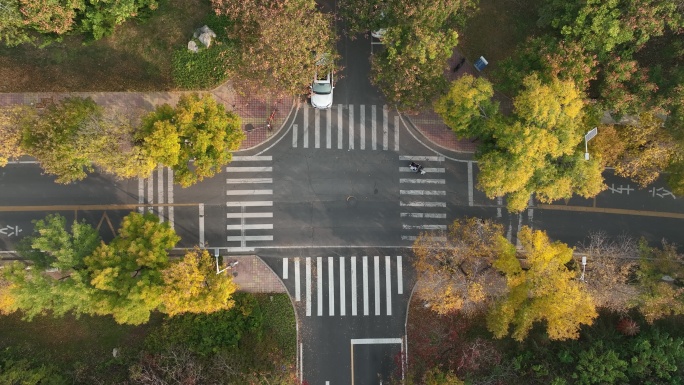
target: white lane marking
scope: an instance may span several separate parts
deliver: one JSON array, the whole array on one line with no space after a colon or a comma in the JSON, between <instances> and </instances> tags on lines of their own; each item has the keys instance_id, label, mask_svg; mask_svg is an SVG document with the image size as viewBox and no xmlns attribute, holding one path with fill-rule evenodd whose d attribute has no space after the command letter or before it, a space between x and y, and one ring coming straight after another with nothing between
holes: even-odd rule
<instances>
[{"instance_id":1,"label":"white lane marking","mask_svg":"<svg viewBox=\"0 0 684 385\"><path fill-rule=\"evenodd\" d=\"M446 230L448 226L444 225L411 225L403 224L402 227L403 230L419 229L420 230Z\"/></svg>"},{"instance_id":2,"label":"white lane marking","mask_svg":"<svg viewBox=\"0 0 684 385\"><path fill-rule=\"evenodd\" d=\"M174 186L173 175L173 169L168 168L167 191L168 189L167 196L167 200L170 205L168 208L168 220L171 228L174 229L175 223L174 224L175 219L174 214L174 207L170 204L174 204L174 189L173 184Z\"/></svg>"},{"instance_id":3,"label":"white lane marking","mask_svg":"<svg viewBox=\"0 0 684 385\"><path fill-rule=\"evenodd\" d=\"M254 252L255 250L255 248L249 247L223 247L222 249L229 253L236 252L242 253L249 252Z\"/></svg>"},{"instance_id":4,"label":"white lane marking","mask_svg":"<svg viewBox=\"0 0 684 385\"><path fill-rule=\"evenodd\" d=\"M226 226L226 230L247 230L268 229L273 229L273 224L247 224L243 225L228 225Z\"/></svg>"},{"instance_id":5,"label":"white lane marking","mask_svg":"<svg viewBox=\"0 0 684 385\"><path fill-rule=\"evenodd\" d=\"M334 284L334 268L333 257L328 257L328 281L329 291L328 296L329 294L329 316L334 316L335 312L335 307Z\"/></svg>"},{"instance_id":6,"label":"white lane marking","mask_svg":"<svg viewBox=\"0 0 684 385\"><path fill-rule=\"evenodd\" d=\"M399 160L412 161L427 161L444 162L445 158L444 156L399 156Z\"/></svg>"},{"instance_id":7,"label":"white lane marking","mask_svg":"<svg viewBox=\"0 0 684 385\"><path fill-rule=\"evenodd\" d=\"M384 344L403 344L403 338L369 338L367 339L351 339L351 345L363 345Z\"/></svg>"},{"instance_id":8,"label":"white lane marking","mask_svg":"<svg viewBox=\"0 0 684 385\"><path fill-rule=\"evenodd\" d=\"M533 214L534 200L534 196L535 195L531 194L528 204L528 219L531 224L533 221Z\"/></svg>"},{"instance_id":9,"label":"white lane marking","mask_svg":"<svg viewBox=\"0 0 684 385\"><path fill-rule=\"evenodd\" d=\"M253 189L251 190L230 190L226 191L226 195L270 195L274 194L272 189L268 189L258 190Z\"/></svg>"},{"instance_id":10,"label":"white lane marking","mask_svg":"<svg viewBox=\"0 0 684 385\"><path fill-rule=\"evenodd\" d=\"M340 280L340 315L345 317L346 313L346 294L345 281L346 283L345 274L345 257L339 257L340 269L339 282Z\"/></svg>"},{"instance_id":11,"label":"white lane marking","mask_svg":"<svg viewBox=\"0 0 684 385\"><path fill-rule=\"evenodd\" d=\"M266 236L228 236L226 241L270 241L274 240L272 235L268 235Z\"/></svg>"},{"instance_id":12,"label":"white lane marking","mask_svg":"<svg viewBox=\"0 0 684 385\"><path fill-rule=\"evenodd\" d=\"M143 205L144 201L145 191L144 192L145 180L142 178L138 178L138 203ZM144 207L139 205L138 209L139 213L143 214L144 208Z\"/></svg>"},{"instance_id":13,"label":"white lane marking","mask_svg":"<svg viewBox=\"0 0 684 385\"><path fill-rule=\"evenodd\" d=\"M154 198L153 196L154 192L154 173L152 173L149 177L147 181L148 185L147 198L147 203L149 204L153 204ZM148 211L149 213L153 213L153 207L148 207Z\"/></svg>"},{"instance_id":14,"label":"white lane marking","mask_svg":"<svg viewBox=\"0 0 684 385\"><path fill-rule=\"evenodd\" d=\"M241 167L237 166L239 167L226 167L226 172L270 172L272 171L272 167L266 167L268 166L260 167Z\"/></svg>"},{"instance_id":15,"label":"white lane marking","mask_svg":"<svg viewBox=\"0 0 684 385\"><path fill-rule=\"evenodd\" d=\"M445 184L445 180L443 179L414 179L400 178L400 183L421 184Z\"/></svg>"},{"instance_id":16,"label":"white lane marking","mask_svg":"<svg viewBox=\"0 0 684 385\"><path fill-rule=\"evenodd\" d=\"M257 207L266 206L273 206L273 201L238 201L236 202L226 202L227 207L252 207L259 206Z\"/></svg>"},{"instance_id":17,"label":"white lane marking","mask_svg":"<svg viewBox=\"0 0 684 385\"><path fill-rule=\"evenodd\" d=\"M512 240L512 225L509 221L509 227L508 225L507 233L506 237L509 242L513 241Z\"/></svg>"},{"instance_id":18,"label":"white lane marking","mask_svg":"<svg viewBox=\"0 0 684 385\"><path fill-rule=\"evenodd\" d=\"M365 150L365 105L360 105L359 108L359 122L360 134L359 132L360 148L361 150Z\"/></svg>"},{"instance_id":19,"label":"white lane marking","mask_svg":"<svg viewBox=\"0 0 684 385\"><path fill-rule=\"evenodd\" d=\"M164 168L160 163L157 168L157 193L158 203L163 204L164 202ZM162 223L164 220L163 214L164 210L163 206L158 206L158 215Z\"/></svg>"},{"instance_id":20,"label":"white lane marking","mask_svg":"<svg viewBox=\"0 0 684 385\"><path fill-rule=\"evenodd\" d=\"M293 127L292 146L293 148L297 148L298 144L298 124L293 124L292 127Z\"/></svg>"},{"instance_id":21,"label":"white lane marking","mask_svg":"<svg viewBox=\"0 0 684 385\"><path fill-rule=\"evenodd\" d=\"M295 301L300 301L301 299L300 277L300 259L301 258L297 257L294 259L294 263L295 285ZM309 282L307 282L307 285L309 285Z\"/></svg>"},{"instance_id":22,"label":"white lane marking","mask_svg":"<svg viewBox=\"0 0 684 385\"><path fill-rule=\"evenodd\" d=\"M368 265L367 256L362 256L362 261L363 286L364 316L369 315L369 303L368 280Z\"/></svg>"},{"instance_id":23,"label":"white lane marking","mask_svg":"<svg viewBox=\"0 0 684 385\"><path fill-rule=\"evenodd\" d=\"M323 300L322 291L323 293L322 282L323 275L322 268L322 257L317 257L317 267L316 271L317 281L317 315L322 317L323 311Z\"/></svg>"},{"instance_id":24,"label":"white lane marking","mask_svg":"<svg viewBox=\"0 0 684 385\"><path fill-rule=\"evenodd\" d=\"M427 173L445 173L445 168L432 168L424 167L423 170ZM409 167L399 167L399 171L402 172L409 172L413 173L416 171L412 171Z\"/></svg>"},{"instance_id":25,"label":"white lane marking","mask_svg":"<svg viewBox=\"0 0 684 385\"><path fill-rule=\"evenodd\" d=\"M309 140L309 125L308 114L309 110L308 105L307 107L303 109L303 148L308 148Z\"/></svg>"},{"instance_id":26,"label":"white lane marking","mask_svg":"<svg viewBox=\"0 0 684 385\"><path fill-rule=\"evenodd\" d=\"M422 218L442 219L446 219L446 214L438 213L400 213L400 217Z\"/></svg>"},{"instance_id":27,"label":"white lane marking","mask_svg":"<svg viewBox=\"0 0 684 385\"><path fill-rule=\"evenodd\" d=\"M352 316L357 316L357 273L356 256L352 256L350 261L351 265L351 298Z\"/></svg>"},{"instance_id":28,"label":"white lane marking","mask_svg":"<svg viewBox=\"0 0 684 385\"><path fill-rule=\"evenodd\" d=\"M400 202L400 207L442 207L442 208L446 207L446 202Z\"/></svg>"},{"instance_id":29,"label":"white lane marking","mask_svg":"<svg viewBox=\"0 0 684 385\"><path fill-rule=\"evenodd\" d=\"M377 121L376 123L377 114L376 109L377 111L376 105L372 105L371 108L371 125L372 145L372 149L375 150L377 149Z\"/></svg>"},{"instance_id":30,"label":"white lane marking","mask_svg":"<svg viewBox=\"0 0 684 385\"><path fill-rule=\"evenodd\" d=\"M387 105L383 105L383 150L388 150L388 107Z\"/></svg>"},{"instance_id":31,"label":"white lane marking","mask_svg":"<svg viewBox=\"0 0 684 385\"><path fill-rule=\"evenodd\" d=\"M473 206L473 162L469 160L468 165L468 196L469 206Z\"/></svg>"},{"instance_id":32,"label":"white lane marking","mask_svg":"<svg viewBox=\"0 0 684 385\"><path fill-rule=\"evenodd\" d=\"M233 155L232 157L232 161L270 161L272 160L272 156L239 156Z\"/></svg>"},{"instance_id":33,"label":"white lane marking","mask_svg":"<svg viewBox=\"0 0 684 385\"><path fill-rule=\"evenodd\" d=\"M392 304L391 293L392 295L391 286L391 269L390 256L385 256L385 268L386 300L386 315L391 316L392 314Z\"/></svg>"},{"instance_id":34,"label":"white lane marking","mask_svg":"<svg viewBox=\"0 0 684 385\"><path fill-rule=\"evenodd\" d=\"M303 383L303 343L300 343L299 348L299 383Z\"/></svg>"},{"instance_id":35,"label":"white lane marking","mask_svg":"<svg viewBox=\"0 0 684 385\"><path fill-rule=\"evenodd\" d=\"M354 105L349 104L349 117L348 126L349 134L348 132L349 141L348 150L353 150L354 148Z\"/></svg>"},{"instance_id":36,"label":"white lane marking","mask_svg":"<svg viewBox=\"0 0 684 385\"><path fill-rule=\"evenodd\" d=\"M398 152L399 150L399 132L400 128L399 123L399 116L395 116L394 121L394 141L395 143L394 150Z\"/></svg>"},{"instance_id":37,"label":"white lane marking","mask_svg":"<svg viewBox=\"0 0 684 385\"><path fill-rule=\"evenodd\" d=\"M402 256L398 256L396 257L397 263L397 286L398 294L403 294L403 273L402 260Z\"/></svg>"},{"instance_id":38,"label":"white lane marking","mask_svg":"<svg viewBox=\"0 0 684 385\"><path fill-rule=\"evenodd\" d=\"M307 257L305 261L305 284L306 306L306 315L311 317L311 309L312 305L311 292L312 292L311 287L311 258Z\"/></svg>"},{"instance_id":39,"label":"white lane marking","mask_svg":"<svg viewBox=\"0 0 684 385\"><path fill-rule=\"evenodd\" d=\"M446 195L446 191L440 190L400 190L400 195L415 195L436 196L444 196Z\"/></svg>"},{"instance_id":40,"label":"white lane marking","mask_svg":"<svg viewBox=\"0 0 684 385\"><path fill-rule=\"evenodd\" d=\"M415 241L417 238L417 236L406 236L402 235L401 238L402 240ZM434 239L435 241L439 241L443 242L446 241L446 237L444 236L434 236L430 238Z\"/></svg>"},{"instance_id":41,"label":"white lane marking","mask_svg":"<svg viewBox=\"0 0 684 385\"><path fill-rule=\"evenodd\" d=\"M283 259L283 279L288 279L288 258L286 257L284 258Z\"/></svg>"},{"instance_id":42,"label":"white lane marking","mask_svg":"<svg viewBox=\"0 0 684 385\"><path fill-rule=\"evenodd\" d=\"M226 179L227 184L251 184L272 183L272 178L238 178L234 179Z\"/></svg>"},{"instance_id":43,"label":"white lane marking","mask_svg":"<svg viewBox=\"0 0 684 385\"><path fill-rule=\"evenodd\" d=\"M343 110L343 106L342 104L338 104L337 115L338 119L337 126L337 148L342 150L343 146L343 116L342 112Z\"/></svg>"},{"instance_id":44,"label":"white lane marking","mask_svg":"<svg viewBox=\"0 0 684 385\"><path fill-rule=\"evenodd\" d=\"M314 142L315 148L320 148L320 110L315 108L314 113Z\"/></svg>"},{"instance_id":45,"label":"white lane marking","mask_svg":"<svg viewBox=\"0 0 684 385\"><path fill-rule=\"evenodd\" d=\"M380 315L380 294L379 261L379 256L374 256L374 293L375 301L374 305L375 311L375 315Z\"/></svg>"},{"instance_id":46,"label":"white lane marking","mask_svg":"<svg viewBox=\"0 0 684 385\"><path fill-rule=\"evenodd\" d=\"M269 212L258 213L246 213L242 212L240 213L227 213L227 218L271 218L273 217L273 213Z\"/></svg>"},{"instance_id":47,"label":"white lane marking","mask_svg":"<svg viewBox=\"0 0 684 385\"><path fill-rule=\"evenodd\" d=\"M332 134L331 123L331 117L332 109L328 109L326 112L326 148L329 149L331 148L331 144L332 138L331 139Z\"/></svg>"},{"instance_id":48,"label":"white lane marking","mask_svg":"<svg viewBox=\"0 0 684 385\"><path fill-rule=\"evenodd\" d=\"M200 249L205 247L205 233L204 224L205 226L204 219L204 204L200 203L198 208L199 214L199 245Z\"/></svg>"}]
</instances>

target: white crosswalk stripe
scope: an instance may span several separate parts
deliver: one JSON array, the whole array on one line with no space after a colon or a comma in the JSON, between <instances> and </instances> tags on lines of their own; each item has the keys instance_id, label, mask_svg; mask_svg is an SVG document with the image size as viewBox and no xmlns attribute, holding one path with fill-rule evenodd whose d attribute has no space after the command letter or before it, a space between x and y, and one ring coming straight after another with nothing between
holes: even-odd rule
<instances>
[{"instance_id":1,"label":"white crosswalk stripe","mask_svg":"<svg viewBox=\"0 0 684 385\"><path fill-rule=\"evenodd\" d=\"M227 240L229 244L228 250L238 251L243 250L248 246L254 246L264 242L270 243L273 239L272 231L273 227L272 219L273 215L273 200L267 200L274 195L272 187L273 181L272 177L273 170L271 156L233 156L231 164L226 167L226 222ZM299 276L298 260L294 268L295 276Z\"/></svg>"},{"instance_id":2,"label":"white crosswalk stripe","mask_svg":"<svg viewBox=\"0 0 684 385\"><path fill-rule=\"evenodd\" d=\"M434 177L439 176L444 177L447 169L443 167L437 167L427 162L436 162L441 163L445 161L444 156L399 155L399 160L402 165L398 169L400 173L413 173L416 177L408 178L400 178L400 185L406 189L400 189L400 196L399 205L402 209L400 216L402 227L401 241L415 241L419 234L426 232L443 232L447 230L446 211L446 190L440 189L445 188L446 179ZM417 174L410 169L408 162L420 162L426 174ZM430 234L434 236L443 238L443 234Z\"/></svg>"},{"instance_id":3,"label":"white crosswalk stripe","mask_svg":"<svg viewBox=\"0 0 684 385\"><path fill-rule=\"evenodd\" d=\"M357 269L357 256L342 257L325 257L287 258L283 259L281 277L286 281L292 281L292 288L295 302L302 302L306 316L336 316L345 317L349 314L353 316L392 316L393 297L404 295L402 256L362 256L361 261L361 269ZM305 273L303 277L299 274L300 264L303 260L305 267ZM358 302L362 302L362 314L358 314ZM294 272L294 277L288 274L290 263ZM384 265L380 260L384 257ZM372 305L373 313L369 312ZM311 267L315 261L315 268Z\"/></svg>"},{"instance_id":4,"label":"white crosswalk stripe","mask_svg":"<svg viewBox=\"0 0 684 385\"><path fill-rule=\"evenodd\" d=\"M156 206L156 213L161 222L168 221L171 227L174 228L174 207L169 205L174 203L173 170L159 165L155 171L153 171L149 178L138 178L138 187L138 212L142 213L146 211L150 213L155 213L155 204ZM155 200L155 189L156 191L156 203Z\"/></svg>"},{"instance_id":5,"label":"white crosswalk stripe","mask_svg":"<svg viewBox=\"0 0 684 385\"><path fill-rule=\"evenodd\" d=\"M386 105L379 106L373 105L348 105L338 104L323 112L308 106L303 107L302 122L292 125L292 147L310 148L310 139L315 149L380 150L388 151L393 147L394 152L399 150L399 141L400 121L397 110L392 110ZM347 130L347 135L343 134Z\"/></svg>"}]
</instances>

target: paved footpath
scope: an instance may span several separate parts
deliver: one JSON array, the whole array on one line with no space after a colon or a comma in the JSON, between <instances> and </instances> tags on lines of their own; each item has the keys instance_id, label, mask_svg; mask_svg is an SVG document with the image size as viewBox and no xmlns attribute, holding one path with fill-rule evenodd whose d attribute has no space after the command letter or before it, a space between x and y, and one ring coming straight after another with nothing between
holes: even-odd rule
<instances>
[{"instance_id":1,"label":"paved footpath","mask_svg":"<svg viewBox=\"0 0 684 385\"><path fill-rule=\"evenodd\" d=\"M293 97L277 97L266 95L266 99L260 99L240 94L227 82L210 91L198 92L212 94L216 100L225 105L227 110L236 112L242 119L243 129L246 135L246 139L242 144L241 149L248 149L266 140L277 132L284 122L293 104ZM71 96L91 97L97 104L106 107L128 112L135 111L145 112L154 110L156 106L164 104L175 106L180 96L194 91L171 91L169 92L81 92L61 93L49 92L27 93L0 93L0 106L4 106L20 104L31 105L41 109L61 99ZM272 124L273 131L267 130L266 124L274 109L276 110Z\"/></svg>"}]
</instances>

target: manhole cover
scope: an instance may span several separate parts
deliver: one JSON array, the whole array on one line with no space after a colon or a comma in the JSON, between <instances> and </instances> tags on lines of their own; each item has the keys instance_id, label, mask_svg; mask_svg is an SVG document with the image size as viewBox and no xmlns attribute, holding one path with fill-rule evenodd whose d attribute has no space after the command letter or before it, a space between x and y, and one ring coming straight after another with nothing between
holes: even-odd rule
<instances>
[{"instance_id":1,"label":"manhole cover","mask_svg":"<svg viewBox=\"0 0 684 385\"><path fill-rule=\"evenodd\" d=\"M347 205L350 207L355 207L357 203L357 199L353 196L348 196L346 199Z\"/></svg>"},{"instance_id":2,"label":"manhole cover","mask_svg":"<svg viewBox=\"0 0 684 385\"><path fill-rule=\"evenodd\" d=\"M245 127L245 131L250 132L253 130L254 130L254 125L250 123L251 124L246 124Z\"/></svg>"}]
</instances>

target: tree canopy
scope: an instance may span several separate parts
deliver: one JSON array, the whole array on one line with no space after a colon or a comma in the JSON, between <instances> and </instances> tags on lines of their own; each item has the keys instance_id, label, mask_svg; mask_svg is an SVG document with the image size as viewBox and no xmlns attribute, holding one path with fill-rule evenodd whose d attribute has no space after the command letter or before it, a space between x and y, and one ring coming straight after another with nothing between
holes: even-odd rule
<instances>
[{"instance_id":1,"label":"tree canopy","mask_svg":"<svg viewBox=\"0 0 684 385\"><path fill-rule=\"evenodd\" d=\"M414 259L413 264L418 276L419 284L416 289L416 295L422 300L428 303L433 310L440 314L445 314L460 310L467 314L481 309L490 299L501 293L504 285L499 275L490 268L493 261L497 254L498 239L503 232L502 226L492 221L468 218L454 221L445 237L444 241L430 233L421 234L413 244Z\"/></svg>"},{"instance_id":2,"label":"tree canopy","mask_svg":"<svg viewBox=\"0 0 684 385\"><path fill-rule=\"evenodd\" d=\"M267 2L234 0L212 0L213 7L217 14L227 16L232 22L226 33L237 44L237 55L225 57L231 76L236 83L254 92L280 92L290 94L301 94L306 86L312 82L316 69L317 55L328 53L334 62L337 57L334 48L335 38L332 16L319 10L314 0L280 0Z\"/></svg>"},{"instance_id":3,"label":"tree canopy","mask_svg":"<svg viewBox=\"0 0 684 385\"><path fill-rule=\"evenodd\" d=\"M117 26L129 19L147 11L155 10L158 5L157 0L65 0L61 1L47 0L0 0L0 39L8 46L13 46L25 43L35 43L46 44L57 38L69 33L81 33L93 39L99 39L111 34Z\"/></svg>"},{"instance_id":4,"label":"tree canopy","mask_svg":"<svg viewBox=\"0 0 684 385\"><path fill-rule=\"evenodd\" d=\"M500 254L494 263L495 267L505 275L509 292L494 305L487 317L487 328L499 339L509 334L509 330L512 326L511 336L518 341L523 341L535 323L544 321L549 338L555 340L578 339L580 325L591 325L597 314L593 300L576 278L576 273L565 266L571 261L573 251L564 244L557 242L551 242L544 231L534 231L524 226L517 235L525 254L526 270L517 258L516 247L500 237Z\"/></svg>"},{"instance_id":5,"label":"tree canopy","mask_svg":"<svg viewBox=\"0 0 684 385\"><path fill-rule=\"evenodd\" d=\"M466 76L454 82L451 91L436 101L436 110L458 135L476 137L482 142L476 155L479 167L478 186L491 198L507 195L507 205L510 211L522 211L533 193L541 202L549 202L576 194L586 197L594 196L604 189L601 164L597 159L584 160L581 144L583 139L584 116L582 95L572 81L562 81L556 78L544 81L536 73L524 78L524 88L514 99L514 111L512 116L503 116L491 98L491 84L487 81ZM464 95L474 97L466 101Z\"/></svg>"},{"instance_id":6,"label":"tree canopy","mask_svg":"<svg viewBox=\"0 0 684 385\"><path fill-rule=\"evenodd\" d=\"M216 274L213 257L205 250L196 249L186 253L181 261L173 263L163 271L163 279L166 287L161 297L164 312L172 316L188 312L195 313L210 313L231 308L235 305L232 296L237 289L229 274Z\"/></svg>"},{"instance_id":7,"label":"tree canopy","mask_svg":"<svg viewBox=\"0 0 684 385\"><path fill-rule=\"evenodd\" d=\"M172 168L176 182L185 187L214 175L231 159L231 151L237 150L245 136L241 129L240 118L220 104L210 95L187 94L182 96L175 108L164 104L145 117L141 128L136 134L136 138L141 144L142 152L152 165L159 163Z\"/></svg>"}]
</instances>

